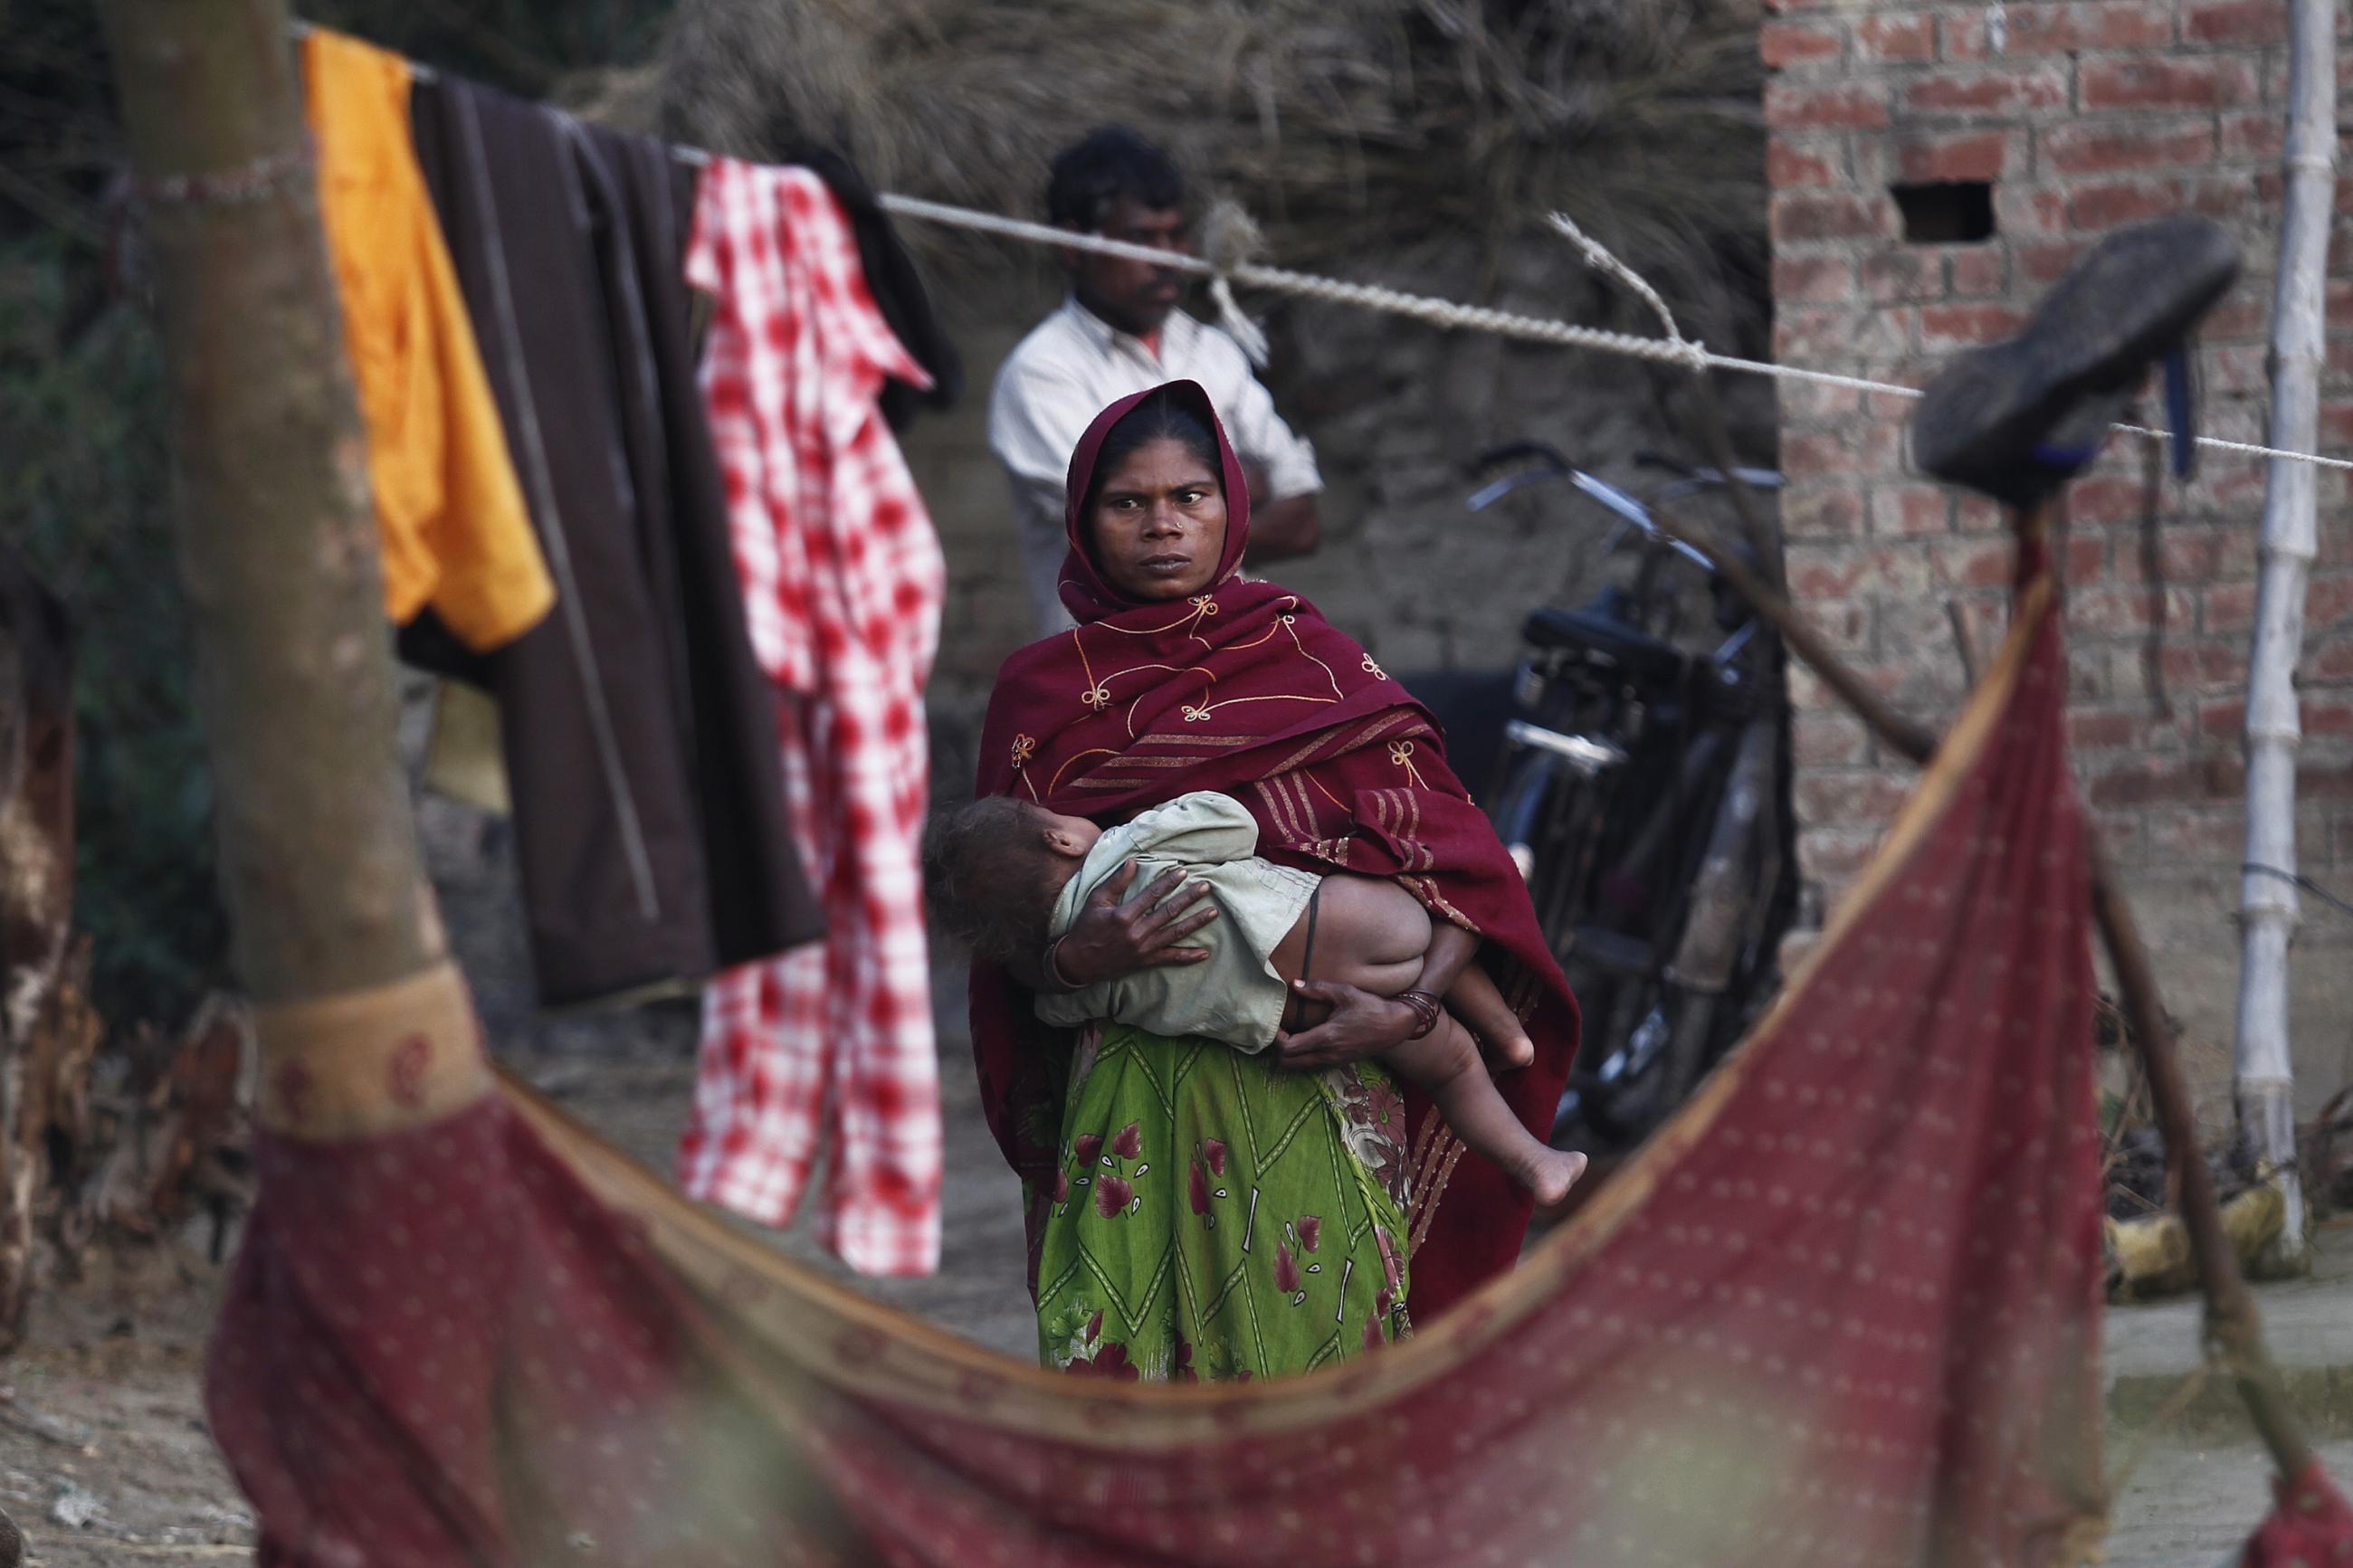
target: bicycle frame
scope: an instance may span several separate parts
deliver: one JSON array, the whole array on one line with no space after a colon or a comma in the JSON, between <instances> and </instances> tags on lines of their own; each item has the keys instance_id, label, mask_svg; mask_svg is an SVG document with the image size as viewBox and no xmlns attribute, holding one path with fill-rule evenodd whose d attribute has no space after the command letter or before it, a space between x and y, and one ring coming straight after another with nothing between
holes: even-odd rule
<instances>
[{"instance_id":1,"label":"bicycle frame","mask_svg":"<svg viewBox=\"0 0 2353 1568\"><path fill-rule=\"evenodd\" d=\"M1589 1045L1563 1107L1565 1120L1581 1094L1641 1104L1622 1131L1636 1134L1683 1097L1743 1017L1775 916L1784 857L1761 830L1778 776L1782 714L1770 695L1750 695L1778 665L1753 614L1735 624L1718 608L1726 635L1707 653L1669 655L1654 632L1658 567L1678 560L1716 576L1712 557L1658 528L1649 503L1573 466L1542 443L1524 442L1486 455L1485 462L1530 458L1533 465L1482 486L1468 502L1477 511L1536 484L1563 483L1616 519L1608 549L1637 533L1646 548L1630 616L1607 596L1592 610L1558 613L1521 673L1522 714L1508 721L1495 822L1536 903L1539 920L1588 1005ZM1727 482L1716 469L1685 468L1653 498L1662 502ZM1735 469L1739 479L1760 490L1778 488L1779 476L1765 469ZM1720 690L1735 695L1732 708L1710 700Z\"/></svg>"}]
</instances>

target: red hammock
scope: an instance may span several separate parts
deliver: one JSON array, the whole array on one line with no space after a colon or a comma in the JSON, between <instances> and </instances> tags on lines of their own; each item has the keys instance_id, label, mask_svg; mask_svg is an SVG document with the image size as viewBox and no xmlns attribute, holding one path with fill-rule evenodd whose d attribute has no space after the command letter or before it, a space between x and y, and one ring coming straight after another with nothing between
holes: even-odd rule
<instances>
[{"instance_id":1,"label":"red hammock","mask_svg":"<svg viewBox=\"0 0 2353 1568\"><path fill-rule=\"evenodd\" d=\"M274 1135L262 1152L263 1194L219 1332L209 1389L216 1431L261 1519L265 1563L336 1568L506 1563L1378 1564L2043 1563L2074 1560L2096 1539L2103 1500L2095 1367L2100 1279L2084 839L2060 735L2064 667L2046 584L2022 595L2012 636L1875 860L1773 1013L1641 1154L1519 1267L1409 1342L1329 1373L1239 1387L1137 1386L1065 1378L992 1355L817 1279L709 1215L519 1088L405 1130L341 1143ZM444 1044L395 1022L379 1028L391 1099Z\"/></svg>"}]
</instances>

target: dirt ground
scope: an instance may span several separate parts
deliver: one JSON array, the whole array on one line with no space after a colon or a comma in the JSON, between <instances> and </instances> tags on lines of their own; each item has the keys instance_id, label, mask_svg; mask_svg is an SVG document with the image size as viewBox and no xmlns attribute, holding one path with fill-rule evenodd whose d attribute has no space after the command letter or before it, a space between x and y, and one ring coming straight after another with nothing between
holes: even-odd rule
<instances>
[{"instance_id":1,"label":"dirt ground","mask_svg":"<svg viewBox=\"0 0 2353 1568\"><path fill-rule=\"evenodd\" d=\"M202 1342L217 1296L219 1274L203 1258L200 1237L116 1259L95 1259L89 1279L37 1302L31 1345L0 1371L0 1503L28 1533L31 1563L72 1568L239 1560L248 1556L253 1521L208 1440L200 1397ZM960 1024L961 984L944 973L940 987L949 1176L944 1269L933 1279L864 1283L875 1294L1012 1355L1032 1354L1032 1329L1023 1287L1017 1190L984 1130ZM2210 1568L2226 1562L2267 1506L2265 1466L2251 1437L2226 1431L2157 1443L2118 1490L2107 1562L2115 1568ZM537 1054L515 1061L544 1090L639 1158L665 1167L692 1090L691 1065L670 1047L577 1058ZM783 1237L785 1249L845 1279L804 1232ZM2353 1441L2325 1449L2336 1476L2353 1477ZM2113 1467L2131 1446L2120 1437L2110 1448Z\"/></svg>"},{"instance_id":2,"label":"dirt ground","mask_svg":"<svg viewBox=\"0 0 2353 1568\"><path fill-rule=\"evenodd\" d=\"M121 1270L100 1266L80 1288L37 1302L31 1345L7 1364L0 1388L0 1502L28 1536L30 1563L89 1568L143 1562L233 1561L249 1553L253 1521L210 1442L198 1392L203 1336L216 1293L216 1273L157 1255L131 1259Z\"/></svg>"},{"instance_id":3,"label":"dirt ground","mask_svg":"<svg viewBox=\"0 0 2353 1568\"><path fill-rule=\"evenodd\" d=\"M141 1252L93 1259L89 1279L37 1300L27 1348L0 1368L0 1504L27 1533L30 1563L61 1568L249 1559L253 1520L208 1438L201 1401L202 1346L218 1298L220 1275L202 1251L208 1236L195 1235ZM962 973L944 964L938 978L944 1119L949 1131L943 1268L932 1279L857 1282L877 1297L931 1318L1008 1355L1034 1356L1034 1330L1023 1279L1018 1189L985 1130L963 1022ZM693 1084L691 1064L670 1041L652 1040L636 1047L604 1044L591 1055L542 1052L507 1058L544 1092L639 1160L665 1171L686 1118ZM806 1224L778 1240L786 1251L839 1279L857 1279L817 1246Z\"/></svg>"}]
</instances>

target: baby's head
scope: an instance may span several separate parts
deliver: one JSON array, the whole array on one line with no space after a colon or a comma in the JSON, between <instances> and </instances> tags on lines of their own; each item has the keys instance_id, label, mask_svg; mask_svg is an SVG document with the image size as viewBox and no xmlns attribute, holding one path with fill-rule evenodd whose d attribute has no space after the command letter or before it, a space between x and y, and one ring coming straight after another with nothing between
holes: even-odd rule
<instances>
[{"instance_id":1,"label":"baby's head","mask_svg":"<svg viewBox=\"0 0 2353 1568\"><path fill-rule=\"evenodd\" d=\"M1034 962L1044 948L1055 902L1102 833L1086 819L1059 815L1010 796L991 796L935 816L926 837L923 856L926 888L933 921L984 961L1001 964Z\"/></svg>"}]
</instances>

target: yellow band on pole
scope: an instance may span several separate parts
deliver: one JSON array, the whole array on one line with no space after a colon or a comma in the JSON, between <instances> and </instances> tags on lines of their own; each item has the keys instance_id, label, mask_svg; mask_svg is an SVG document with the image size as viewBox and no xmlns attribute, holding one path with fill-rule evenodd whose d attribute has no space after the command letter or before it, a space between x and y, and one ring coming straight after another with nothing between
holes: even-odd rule
<instances>
[{"instance_id":1,"label":"yellow band on pole","mask_svg":"<svg viewBox=\"0 0 2353 1568\"><path fill-rule=\"evenodd\" d=\"M259 1008L256 1021L261 1058L259 1122L270 1131L308 1140L339 1142L402 1131L443 1119L491 1094L493 1085L479 1022L463 976L453 963L444 963L400 981L358 992Z\"/></svg>"}]
</instances>

